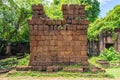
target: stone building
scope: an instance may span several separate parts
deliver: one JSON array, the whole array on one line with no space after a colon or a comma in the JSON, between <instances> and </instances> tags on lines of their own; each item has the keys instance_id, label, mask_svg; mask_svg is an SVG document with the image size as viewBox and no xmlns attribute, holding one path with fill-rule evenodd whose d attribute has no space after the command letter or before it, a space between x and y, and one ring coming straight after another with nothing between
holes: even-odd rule
<instances>
[{"instance_id":1,"label":"stone building","mask_svg":"<svg viewBox=\"0 0 120 80\"><path fill-rule=\"evenodd\" d=\"M46 17L43 7L40 3L39 5L33 5L32 7L33 11L33 15L32 20L30 20L28 21L30 28L30 66L44 66L61 65L65 65L82 64L83 66L87 66L88 65L87 46L87 29L89 24L89 20L85 20L85 6L83 5L72 5L74 4L68 5L63 5L62 8L63 16L63 20L52 20L47 18L49 17Z\"/></svg>"},{"instance_id":2,"label":"stone building","mask_svg":"<svg viewBox=\"0 0 120 80\"><path fill-rule=\"evenodd\" d=\"M120 52L120 28L116 28L114 31L114 35L113 33L110 32L112 31L107 31L103 33L99 33L98 37L98 41L94 41L94 40L88 42L89 46L88 47L88 53L91 55L99 55L101 51L102 51L106 48L114 47L116 51Z\"/></svg>"}]
</instances>

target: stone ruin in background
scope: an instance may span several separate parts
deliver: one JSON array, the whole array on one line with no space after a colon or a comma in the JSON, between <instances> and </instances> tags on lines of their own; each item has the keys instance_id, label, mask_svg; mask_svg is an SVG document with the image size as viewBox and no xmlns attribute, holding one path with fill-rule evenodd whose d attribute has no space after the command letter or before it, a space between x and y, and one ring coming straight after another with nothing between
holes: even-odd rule
<instances>
[{"instance_id":1,"label":"stone ruin in background","mask_svg":"<svg viewBox=\"0 0 120 80\"><path fill-rule=\"evenodd\" d=\"M45 14L45 12L42 5L40 4L38 5L34 5L32 6L33 12L32 20L29 20L28 22L30 29L30 62L28 67L27 68L23 67L17 69L20 70L30 70L28 69L35 70L53 71L57 71L62 68L56 66L69 65L80 64L84 67L79 71L83 72L87 70L88 69L88 65L87 46L87 29L89 24L89 20L85 20L85 6L83 5L72 5L74 4L68 5L62 5L63 19L64 20L52 20L48 18Z\"/></svg>"}]
</instances>

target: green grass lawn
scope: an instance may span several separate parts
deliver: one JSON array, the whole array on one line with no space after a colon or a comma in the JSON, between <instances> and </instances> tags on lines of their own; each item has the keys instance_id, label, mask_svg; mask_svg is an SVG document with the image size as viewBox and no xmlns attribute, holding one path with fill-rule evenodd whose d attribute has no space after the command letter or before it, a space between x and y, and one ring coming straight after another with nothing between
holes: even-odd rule
<instances>
[{"instance_id":1,"label":"green grass lawn","mask_svg":"<svg viewBox=\"0 0 120 80\"><path fill-rule=\"evenodd\" d=\"M120 79L120 67L118 68L110 68L106 69L106 74L109 74L114 76L115 77L119 77Z\"/></svg>"},{"instance_id":2,"label":"green grass lawn","mask_svg":"<svg viewBox=\"0 0 120 80\"><path fill-rule=\"evenodd\" d=\"M37 72L33 71L15 71L15 70L8 73L2 74L0 74L0 78L3 77L22 77L20 76L29 77L71 77L69 78L73 77L77 77L90 78L112 78L112 79L116 78L120 78L120 67L116 68L106 68L106 72L104 73L97 73L95 74L90 72L82 73L78 73L66 72L62 71L51 73L43 72L39 72L35 71ZM16 61L18 61L17 67L18 66L28 65L29 61L29 56L28 54L25 58L17 60L17 59L11 58L10 60L10 58L3 60L0 61L0 64L2 64L6 62L8 62L11 67L12 61L18 60ZM94 61L98 60L98 58L96 57L92 57L94 58L89 59L89 61L92 65L93 64L97 66L101 66ZM76 65L73 67L78 67L81 65Z\"/></svg>"},{"instance_id":3,"label":"green grass lawn","mask_svg":"<svg viewBox=\"0 0 120 80\"><path fill-rule=\"evenodd\" d=\"M71 78L72 77L76 78L77 77L92 78L112 78L112 79L116 78L120 78L120 68L110 68L106 69L106 72L104 73L98 73L94 74L89 72L85 73L79 73L65 72L63 71L51 73L44 72L30 71L15 71L11 73L12 72L4 74L4 76L9 77L18 77L22 76L37 77L67 77Z\"/></svg>"},{"instance_id":4,"label":"green grass lawn","mask_svg":"<svg viewBox=\"0 0 120 80\"><path fill-rule=\"evenodd\" d=\"M37 80L57 80L58 77L58 80L119 80L120 78L120 68L110 68L105 70L107 71L104 73L98 73L94 74L89 72L85 73L79 73L65 72L61 71L59 72L49 73L45 72L29 71L15 71L15 70L11 72L3 74L0 75L0 79L5 80L25 80L23 79L28 80L34 80L32 79Z\"/></svg>"}]
</instances>

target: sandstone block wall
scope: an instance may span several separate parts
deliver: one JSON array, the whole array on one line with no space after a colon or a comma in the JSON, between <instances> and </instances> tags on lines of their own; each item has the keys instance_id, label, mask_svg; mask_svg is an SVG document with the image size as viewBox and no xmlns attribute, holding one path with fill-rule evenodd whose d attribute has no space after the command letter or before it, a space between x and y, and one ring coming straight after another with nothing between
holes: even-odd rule
<instances>
[{"instance_id":1,"label":"sandstone block wall","mask_svg":"<svg viewBox=\"0 0 120 80\"><path fill-rule=\"evenodd\" d=\"M33 5L32 7L33 11L33 15L32 19L28 21L28 23L30 27L30 64L28 65L33 66L49 66L58 64L61 65L70 65L78 63L83 63L81 64L86 65L88 64L87 49L87 30L89 22L88 20L85 20L85 9L84 11L85 6L83 5L63 5L62 8L63 16L63 20L52 20L48 18L45 14L43 7L40 3L39 5Z\"/></svg>"}]
</instances>

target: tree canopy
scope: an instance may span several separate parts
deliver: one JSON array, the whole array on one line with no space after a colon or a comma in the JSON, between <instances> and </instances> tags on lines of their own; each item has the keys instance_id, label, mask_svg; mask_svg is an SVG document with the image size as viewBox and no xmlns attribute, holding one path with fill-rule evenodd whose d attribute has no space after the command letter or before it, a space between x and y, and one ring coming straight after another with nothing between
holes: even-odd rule
<instances>
[{"instance_id":1,"label":"tree canopy","mask_svg":"<svg viewBox=\"0 0 120 80\"><path fill-rule=\"evenodd\" d=\"M115 28L120 28L120 5L115 6L111 11L110 10L106 17L98 19L95 21L93 22L95 23L90 24L90 26L88 30L88 39L91 40L92 39L97 40L97 37L100 32L106 32L104 31L109 30L114 31Z\"/></svg>"},{"instance_id":2,"label":"tree canopy","mask_svg":"<svg viewBox=\"0 0 120 80\"><path fill-rule=\"evenodd\" d=\"M53 19L62 19L62 12L61 10L62 4L85 4L86 6L86 18L90 20L90 22L92 22L97 18L100 11L99 4L100 3L96 0L53 0L53 2L48 2L48 0L0 0L0 37L3 41L4 40L8 42L23 41L29 41L29 29L27 24L27 20L31 18L32 16L32 10L31 8L33 4L40 4L42 3L44 7L45 11L48 16L49 17Z\"/></svg>"},{"instance_id":3,"label":"tree canopy","mask_svg":"<svg viewBox=\"0 0 120 80\"><path fill-rule=\"evenodd\" d=\"M41 3L40 0L34 0L34 2L31 0L7 0L3 1L5 0L0 0L0 37L1 39L6 41L8 42L23 41L29 40L29 31L27 23L27 19L31 17L32 16L32 12L31 7L33 4Z\"/></svg>"},{"instance_id":4,"label":"tree canopy","mask_svg":"<svg viewBox=\"0 0 120 80\"><path fill-rule=\"evenodd\" d=\"M45 5L45 9L46 13L50 18L54 19L59 18L57 19L62 19L62 11L61 10L62 4L82 4L86 5L86 9L85 7L86 13L86 17L89 21L90 19L90 22L92 22L97 19L100 12L100 2L99 4L98 0L52 0L54 1L50 4L52 5L47 5L49 4Z\"/></svg>"}]
</instances>

